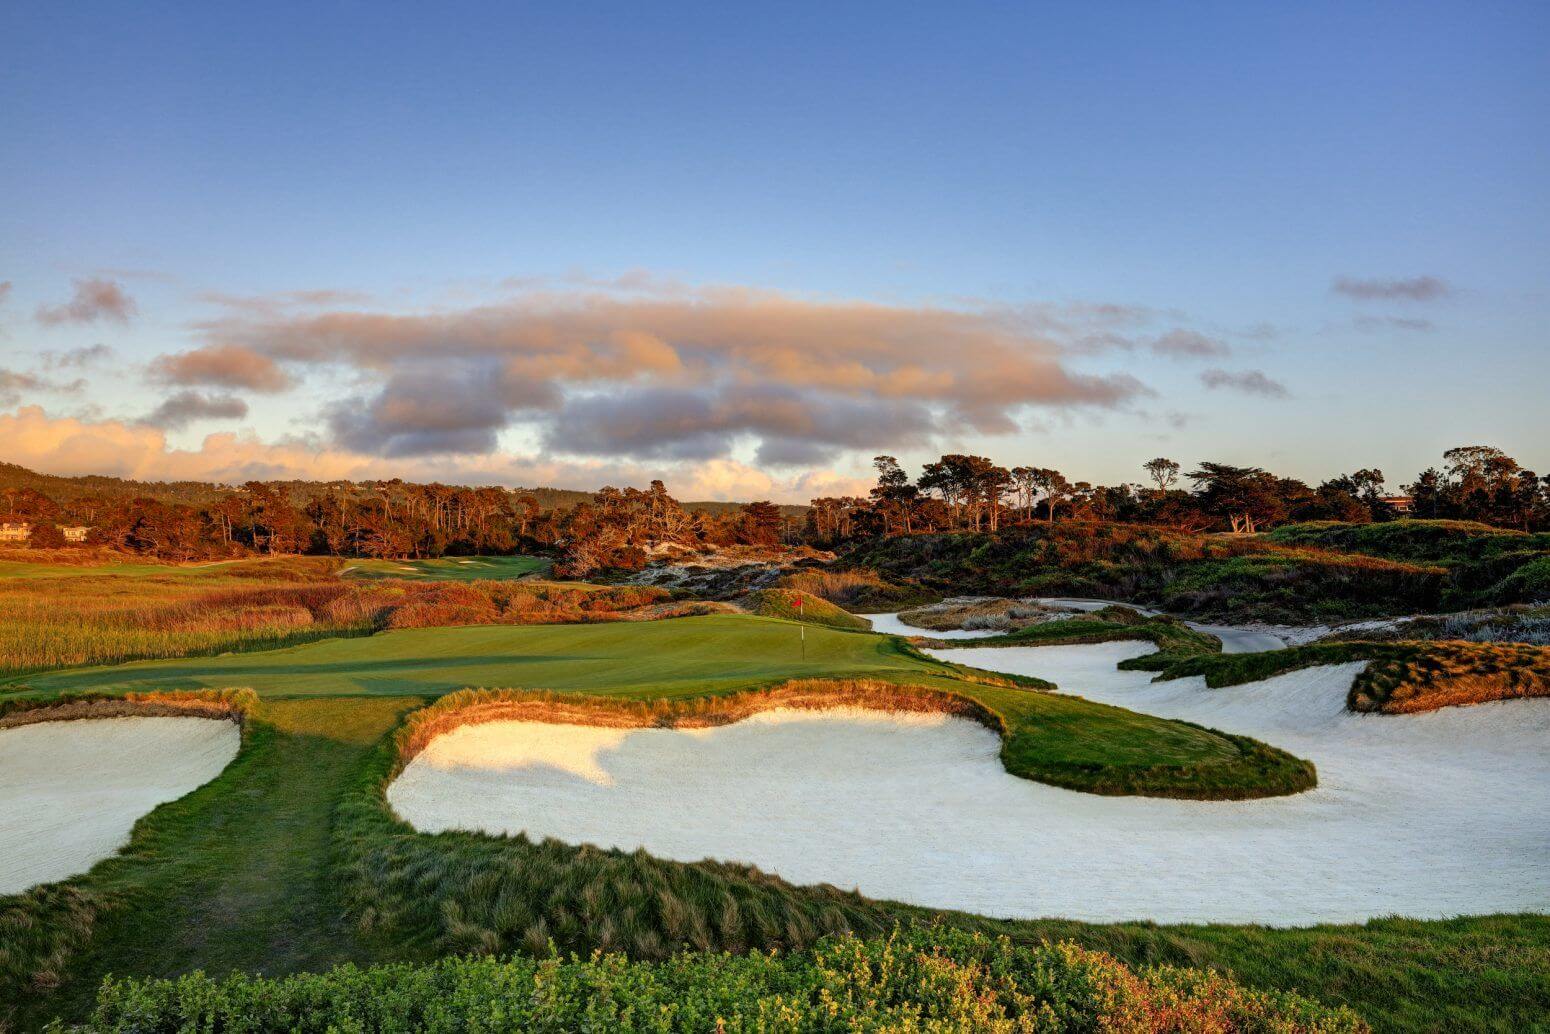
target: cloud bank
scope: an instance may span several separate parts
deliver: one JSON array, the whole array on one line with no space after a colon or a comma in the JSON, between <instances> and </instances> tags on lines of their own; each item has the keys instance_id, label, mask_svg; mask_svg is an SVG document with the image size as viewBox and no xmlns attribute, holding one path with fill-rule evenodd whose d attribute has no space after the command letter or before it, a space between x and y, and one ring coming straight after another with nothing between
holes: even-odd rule
<instances>
[{"instance_id":1,"label":"cloud bank","mask_svg":"<svg viewBox=\"0 0 1550 1034\"><path fill-rule=\"evenodd\" d=\"M782 479L733 460L719 459L701 463L645 465L602 461L565 461L501 452L476 457L397 460L329 446L317 447L294 442L264 442L252 434L225 432L206 435L195 449L172 448L163 428L135 422L49 417L40 406L25 406L11 413L0 413L0 440L6 443L6 461L63 475L102 474L145 480L202 480L235 484L254 479L359 480L400 477L413 480L476 485L547 486L593 490L605 484L643 484L662 477L679 498L737 500L763 498L804 502L817 495L865 493L870 480L846 477L830 470L815 470Z\"/></svg>"},{"instance_id":2,"label":"cloud bank","mask_svg":"<svg viewBox=\"0 0 1550 1034\"><path fill-rule=\"evenodd\" d=\"M845 451L891 448L960 433L1014 433L1033 410L1120 407L1149 392L1131 375L1085 373L1071 366L1069 352L1016 311L814 301L747 289L649 285L645 291L528 292L502 304L420 313L378 313L339 309L317 312L245 304L201 326L207 345L156 360L153 374L167 384L277 391L316 370L341 371L365 387L328 405L324 417L333 446L394 458L490 453L510 426L528 426L553 454L645 460L718 459L748 445L764 464L825 463ZM1174 336L1157 350L1219 355L1209 340Z\"/></svg>"}]
</instances>

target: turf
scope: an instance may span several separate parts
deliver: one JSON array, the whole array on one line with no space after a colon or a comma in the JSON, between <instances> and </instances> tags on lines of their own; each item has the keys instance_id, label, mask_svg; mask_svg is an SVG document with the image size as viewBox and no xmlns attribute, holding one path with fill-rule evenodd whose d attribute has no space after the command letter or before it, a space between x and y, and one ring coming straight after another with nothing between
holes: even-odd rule
<instances>
[{"instance_id":1,"label":"turf","mask_svg":"<svg viewBox=\"0 0 1550 1034\"><path fill-rule=\"evenodd\" d=\"M411 560L389 560L359 559L347 561L339 574L348 578L459 581L515 579L535 575L547 575L552 565L552 560L533 556L477 556Z\"/></svg>"}]
</instances>

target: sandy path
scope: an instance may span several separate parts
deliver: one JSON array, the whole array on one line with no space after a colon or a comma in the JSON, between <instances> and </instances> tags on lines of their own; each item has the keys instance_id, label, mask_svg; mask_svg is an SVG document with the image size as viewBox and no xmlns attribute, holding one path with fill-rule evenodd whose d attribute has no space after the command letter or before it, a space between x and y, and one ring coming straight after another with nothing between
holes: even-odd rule
<instances>
[{"instance_id":1,"label":"sandy path","mask_svg":"<svg viewBox=\"0 0 1550 1034\"><path fill-rule=\"evenodd\" d=\"M879 897L1000 916L1292 925L1354 921L1393 913L1418 917L1550 909L1550 700L1512 701L1414 716L1356 716L1342 710L1357 664L1313 669L1234 689L1206 690L1198 679L1151 685L1147 674L1116 671L1116 662L1151 648L1140 643L1089 646L957 649L944 656L972 665L1039 675L1085 696L1257 736L1317 762L1321 787L1295 797L1253 802L1194 802L1089 796L1010 777L998 763L996 737L972 722L935 716L890 716L864 712L769 712L729 727L700 730L624 730L514 722L465 727L433 741L388 791L393 808L419 828L517 832L649 852L687 862L707 857L748 862L798 883L828 882Z\"/></svg>"},{"instance_id":2,"label":"sandy path","mask_svg":"<svg viewBox=\"0 0 1550 1034\"><path fill-rule=\"evenodd\" d=\"M126 844L135 821L159 804L179 798L218 775L235 756L241 738L237 725L227 720L174 717L133 717L38 723L0 731L0 894L10 894L82 873Z\"/></svg>"}]
</instances>

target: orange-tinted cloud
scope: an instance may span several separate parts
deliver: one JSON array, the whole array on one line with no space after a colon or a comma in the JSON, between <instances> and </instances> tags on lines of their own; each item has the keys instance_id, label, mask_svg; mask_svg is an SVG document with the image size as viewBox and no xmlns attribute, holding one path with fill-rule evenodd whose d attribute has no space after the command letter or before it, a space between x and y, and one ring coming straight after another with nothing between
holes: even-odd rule
<instances>
[{"instance_id":1,"label":"orange-tinted cloud","mask_svg":"<svg viewBox=\"0 0 1550 1034\"><path fill-rule=\"evenodd\" d=\"M69 301L55 306L40 306L36 312L36 320L46 325L95 322L102 319L125 324L137 310L135 302L115 281L95 278L75 280L73 296Z\"/></svg>"},{"instance_id":2,"label":"orange-tinted cloud","mask_svg":"<svg viewBox=\"0 0 1550 1034\"><path fill-rule=\"evenodd\" d=\"M268 356L241 346L216 344L186 352L161 356L152 363L151 376L162 383L187 386L208 386L243 389L264 392L279 392L290 386L290 379L275 361Z\"/></svg>"},{"instance_id":3,"label":"orange-tinted cloud","mask_svg":"<svg viewBox=\"0 0 1550 1034\"><path fill-rule=\"evenodd\" d=\"M556 452L637 457L727 455L740 440L786 462L970 429L991 434L1011 433L1029 408L1114 407L1147 393L1135 377L1072 370L1067 351L1014 311L806 300L742 288L654 290L647 284L629 291L531 292L505 304L407 314L339 310L296 314L235 312L203 326L212 343L202 350L161 359L156 366L167 381L257 387L234 379L195 381L192 366L208 377L211 355L297 365L342 365L377 381L379 388L336 403L329 421L337 443L356 450L401 455L485 452L511 423L531 423Z\"/></svg>"}]
</instances>

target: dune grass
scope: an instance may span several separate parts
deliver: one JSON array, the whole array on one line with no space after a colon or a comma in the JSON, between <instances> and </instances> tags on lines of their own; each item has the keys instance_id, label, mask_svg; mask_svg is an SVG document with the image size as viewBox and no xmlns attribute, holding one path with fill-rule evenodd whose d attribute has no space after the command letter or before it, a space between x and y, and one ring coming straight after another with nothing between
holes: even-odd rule
<instances>
[{"instance_id":1,"label":"dune grass","mask_svg":"<svg viewBox=\"0 0 1550 1034\"><path fill-rule=\"evenodd\" d=\"M916 584L889 581L871 569L853 567L840 570L829 568L806 569L785 574L777 583L777 587L793 589L815 595L854 613L874 613L894 611L936 601L942 597L940 593Z\"/></svg>"},{"instance_id":2,"label":"dune grass","mask_svg":"<svg viewBox=\"0 0 1550 1034\"><path fill-rule=\"evenodd\" d=\"M474 556L411 560L350 559L344 562L340 572L341 577L366 580L385 579L456 581L517 579L526 577L548 575L554 563L547 558L532 556Z\"/></svg>"},{"instance_id":3,"label":"dune grass","mask_svg":"<svg viewBox=\"0 0 1550 1034\"><path fill-rule=\"evenodd\" d=\"M1259 681L1286 672L1314 666L1366 661L1368 667L1355 678L1347 699L1348 710L1367 713L1404 714L1499 700L1550 696L1550 647L1516 643L1482 643L1446 640L1415 642L1379 642L1347 641L1311 644L1279 651L1230 655L1196 655L1161 666L1161 680L1201 675L1212 689Z\"/></svg>"}]
</instances>

